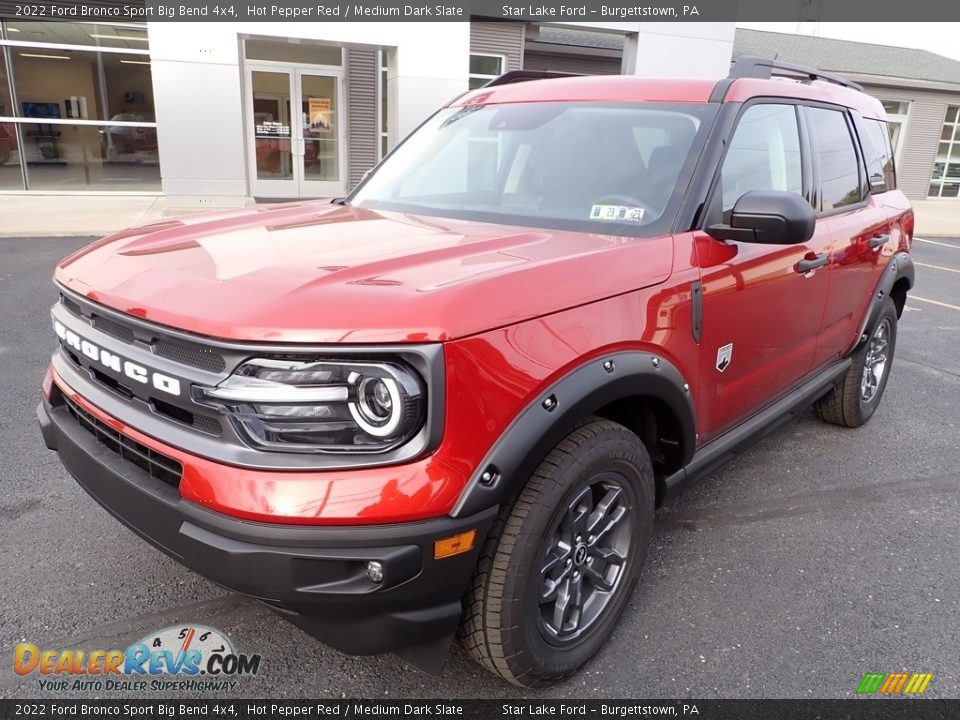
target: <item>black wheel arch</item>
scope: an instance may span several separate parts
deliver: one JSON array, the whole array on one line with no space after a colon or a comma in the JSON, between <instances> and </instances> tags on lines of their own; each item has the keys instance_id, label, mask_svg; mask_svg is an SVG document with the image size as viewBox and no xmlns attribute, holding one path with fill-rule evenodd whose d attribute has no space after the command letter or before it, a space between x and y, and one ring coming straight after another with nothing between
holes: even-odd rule
<instances>
[{"instance_id":1,"label":"black wheel arch","mask_svg":"<svg viewBox=\"0 0 960 720\"><path fill-rule=\"evenodd\" d=\"M675 365L662 356L643 351L622 351L601 356L582 364L545 388L514 420L497 440L474 472L450 514L458 518L507 501L518 495L529 477L554 446L584 418L598 416L620 422L636 433L654 457L650 434L651 422L659 432L668 426L670 435L662 453L665 472L674 472L690 462L696 446L695 416L689 385ZM656 473L658 504L663 494L662 478L665 473Z\"/></svg>"},{"instance_id":2,"label":"black wheel arch","mask_svg":"<svg viewBox=\"0 0 960 720\"><path fill-rule=\"evenodd\" d=\"M870 329L875 325L887 298L891 297L895 303L898 318L902 315L908 291L914 286L915 275L914 266L911 256L906 251L900 251L891 258L877 285L860 327L860 332L850 352L854 352L862 346L868 338Z\"/></svg>"}]
</instances>

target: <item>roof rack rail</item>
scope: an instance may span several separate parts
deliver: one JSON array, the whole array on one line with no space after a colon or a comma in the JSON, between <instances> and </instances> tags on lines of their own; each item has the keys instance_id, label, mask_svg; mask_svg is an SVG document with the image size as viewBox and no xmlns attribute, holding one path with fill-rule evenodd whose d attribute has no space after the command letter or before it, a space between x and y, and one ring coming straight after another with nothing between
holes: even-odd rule
<instances>
[{"instance_id":1,"label":"roof rack rail","mask_svg":"<svg viewBox=\"0 0 960 720\"><path fill-rule=\"evenodd\" d=\"M531 70L514 70L503 74L491 80L481 87L491 87L535 80L564 78L569 77L578 77L582 74L547 71Z\"/></svg>"},{"instance_id":2,"label":"roof rack rail","mask_svg":"<svg viewBox=\"0 0 960 720\"><path fill-rule=\"evenodd\" d=\"M774 75L776 70L803 76L810 80L822 80L833 83L859 91L863 92L863 86L837 75L821 71L815 68L762 57L745 55L737 58L729 74L729 78L755 78L768 79Z\"/></svg>"}]
</instances>

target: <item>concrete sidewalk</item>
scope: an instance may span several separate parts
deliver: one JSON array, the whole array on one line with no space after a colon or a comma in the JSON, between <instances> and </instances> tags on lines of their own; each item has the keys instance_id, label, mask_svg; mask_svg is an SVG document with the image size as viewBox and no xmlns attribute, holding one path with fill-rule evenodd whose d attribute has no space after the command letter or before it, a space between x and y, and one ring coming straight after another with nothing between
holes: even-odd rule
<instances>
[{"instance_id":1,"label":"concrete sidewalk","mask_svg":"<svg viewBox=\"0 0 960 720\"><path fill-rule=\"evenodd\" d=\"M960 237L960 199L947 200L935 200L913 201L913 206L916 217L915 232L916 237Z\"/></svg>"},{"instance_id":2,"label":"concrete sidewalk","mask_svg":"<svg viewBox=\"0 0 960 720\"><path fill-rule=\"evenodd\" d=\"M0 195L0 237L69 236L104 235L138 223L144 223L176 215L193 214L201 211L182 209L168 208L164 197L160 195L140 196L125 195L97 196L61 195ZM913 202L917 219L915 234L919 237L960 236L960 200L929 200Z\"/></svg>"},{"instance_id":3,"label":"concrete sidewalk","mask_svg":"<svg viewBox=\"0 0 960 720\"><path fill-rule=\"evenodd\" d=\"M0 195L0 235L25 237L34 236L71 236L104 235L134 224L149 222L163 217L166 210L165 199L160 195L142 196Z\"/></svg>"}]
</instances>

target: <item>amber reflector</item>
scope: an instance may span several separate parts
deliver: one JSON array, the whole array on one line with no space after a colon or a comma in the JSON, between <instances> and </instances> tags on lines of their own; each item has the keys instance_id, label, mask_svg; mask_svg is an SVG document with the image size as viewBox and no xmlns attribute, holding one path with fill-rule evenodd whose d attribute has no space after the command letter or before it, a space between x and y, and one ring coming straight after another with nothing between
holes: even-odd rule
<instances>
[{"instance_id":1,"label":"amber reflector","mask_svg":"<svg viewBox=\"0 0 960 720\"><path fill-rule=\"evenodd\" d=\"M475 529L442 539L434 541L434 559L440 559L457 555L470 551L474 546L476 538L477 532Z\"/></svg>"}]
</instances>

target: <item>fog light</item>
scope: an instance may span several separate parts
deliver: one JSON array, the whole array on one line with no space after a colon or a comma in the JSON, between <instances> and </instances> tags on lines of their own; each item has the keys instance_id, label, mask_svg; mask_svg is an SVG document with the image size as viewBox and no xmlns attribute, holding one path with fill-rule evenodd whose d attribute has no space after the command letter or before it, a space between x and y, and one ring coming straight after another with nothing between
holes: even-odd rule
<instances>
[{"instance_id":1,"label":"fog light","mask_svg":"<svg viewBox=\"0 0 960 720\"><path fill-rule=\"evenodd\" d=\"M378 584L383 582L383 565L378 561L368 561L365 567L365 574L369 580Z\"/></svg>"}]
</instances>

